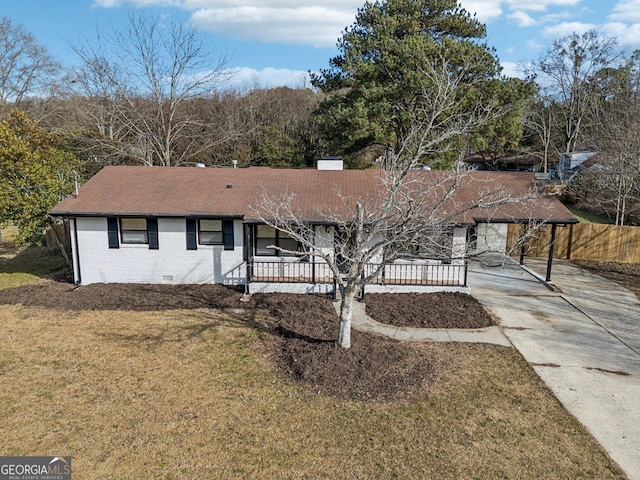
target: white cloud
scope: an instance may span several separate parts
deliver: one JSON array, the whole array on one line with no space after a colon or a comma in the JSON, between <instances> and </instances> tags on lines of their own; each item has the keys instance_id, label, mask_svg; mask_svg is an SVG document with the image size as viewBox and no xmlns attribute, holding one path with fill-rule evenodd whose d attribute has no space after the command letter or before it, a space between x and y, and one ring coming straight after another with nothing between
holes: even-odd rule
<instances>
[{"instance_id":1,"label":"white cloud","mask_svg":"<svg viewBox=\"0 0 640 480\"><path fill-rule=\"evenodd\" d=\"M501 8L502 0L460 0L462 7L466 9L469 13L473 14L475 13L478 19L483 22L487 22L492 19L500 16L503 12Z\"/></svg>"},{"instance_id":2,"label":"white cloud","mask_svg":"<svg viewBox=\"0 0 640 480\"><path fill-rule=\"evenodd\" d=\"M364 0L325 0L321 1L279 0L94 0L94 5L104 7L116 7L127 3L139 6L173 6L190 13L193 24L199 28L238 39L298 45L309 45L319 47L334 47L344 29L353 24L357 10L364 5ZM529 27L569 17L568 11L561 12L547 11L555 7L578 6L584 0L459 0L464 8L483 22L503 17L507 8L508 18L521 27ZM557 37L576 31L583 31L594 27L588 24L564 22L544 29L544 36ZM640 18L640 0L619 0L612 15L624 15L626 19L635 9Z\"/></svg>"},{"instance_id":3,"label":"white cloud","mask_svg":"<svg viewBox=\"0 0 640 480\"><path fill-rule=\"evenodd\" d=\"M528 49L533 51L538 50L544 48L544 45L533 39L531 39L526 42Z\"/></svg>"},{"instance_id":4,"label":"white cloud","mask_svg":"<svg viewBox=\"0 0 640 480\"><path fill-rule=\"evenodd\" d=\"M236 38L322 47L334 47L342 30L347 26L353 23L355 19L355 11L340 10L317 6L302 6L287 8L286 7L262 6L243 6L227 8L205 8L195 11L191 18L192 23L199 28L224 34Z\"/></svg>"},{"instance_id":5,"label":"white cloud","mask_svg":"<svg viewBox=\"0 0 640 480\"><path fill-rule=\"evenodd\" d=\"M471 13L477 13L478 18L482 21L487 21L500 16L503 14L503 5L512 11L522 11L545 12L549 7L576 6L583 0L488 0L460 0L463 7Z\"/></svg>"},{"instance_id":6,"label":"white cloud","mask_svg":"<svg viewBox=\"0 0 640 480\"><path fill-rule=\"evenodd\" d=\"M562 22L562 23L548 27L543 30L543 35L547 37L558 38L566 36L571 34L575 32L579 34L587 32L589 30L596 29L598 25L579 22Z\"/></svg>"},{"instance_id":7,"label":"white cloud","mask_svg":"<svg viewBox=\"0 0 640 480\"><path fill-rule=\"evenodd\" d=\"M296 88L310 86L309 76L308 71L271 68L266 68L259 70L248 67L237 67L224 72L225 76L229 75L229 80L225 82L225 86L230 89L245 90L253 88L272 88L280 86L286 86Z\"/></svg>"},{"instance_id":8,"label":"white cloud","mask_svg":"<svg viewBox=\"0 0 640 480\"><path fill-rule=\"evenodd\" d=\"M517 63L511 62L501 62L502 70L502 74L508 77L525 78L525 76L522 70L522 65Z\"/></svg>"},{"instance_id":9,"label":"white cloud","mask_svg":"<svg viewBox=\"0 0 640 480\"><path fill-rule=\"evenodd\" d=\"M506 0L505 3L512 9L535 11L540 11L538 12L546 11L549 7L562 6L574 6L579 4L582 0L539 0L526 2L522 0Z\"/></svg>"},{"instance_id":10,"label":"white cloud","mask_svg":"<svg viewBox=\"0 0 640 480\"><path fill-rule=\"evenodd\" d=\"M528 27L536 25L537 21L532 17L526 13L522 11L518 10L508 15L508 18L515 21L516 24L521 27Z\"/></svg>"},{"instance_id":11,"label":"white cloud","mask_svg":"<svg viewBox=\"0 0 640 480\"><path fill-rule=\"evenodd\" d=\"M629 25L619 22L611 22L604 25L605 32L614 37L616 37L621 45L628 45L636 48L640 47L640 23L636 23Z\"/></svg>"},{"instance_id":12,"label":"white cloud","mask_svg":"<svg viewBox=\"0 0 640 480\"><path fill-rule=\"evenodd\" d=\"M640 21L640 0L622 0L616 4L608 18L613 21L632 22L636 22Z\"/></svg>"},{"instance_id":13,"label":"white cloud","mask_svg":"<svg viewBox=\"0 0 640 480\"><path fill-rule=\"evenodd\" d=\"M539 22L542 23L550 23L557 22L561 20L569 18L571 15L571 13L567 11L562 11L556 13L544 15L543 16L539 18Z\"/></svg>"},{"instance_id":14,"label":"white cloud","mask_svg":"<svg viewBox=\"0 0 640 480\"><path fill-rule=\"evenodd\" d=\"M139 6L171 6L180 8L190 13L192 23L200 29L212 31L239 39L243 39L322 47L334 47L342 31L354 22L357 9L363 6L363 0L327 0L315 2L304 2L293 0L117 0L94 0L94 5L104 7L115 7L127 3Z\"/></svg>"}]
</instances>

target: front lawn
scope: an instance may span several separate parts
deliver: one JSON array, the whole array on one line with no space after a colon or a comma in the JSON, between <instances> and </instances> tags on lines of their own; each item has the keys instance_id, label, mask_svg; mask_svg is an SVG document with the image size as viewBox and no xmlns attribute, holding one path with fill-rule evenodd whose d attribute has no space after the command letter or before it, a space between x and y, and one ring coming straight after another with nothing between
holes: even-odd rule
<instances>
[{"instance_id":1,"label":"front lawn","mask_svg":"<svg viewBox=\"0 0 640 480\"><path fill-rule=\"evenodd\" d=\"M0 290L0 442L2 455L72 455L74 478L110 479L275 478L519 478L625 478L589 433L567 413L515 349L489 345L451 343L410 345L356 332L350 351L336 351L330 340L336 328L326 297L257 297L247 304L240 303L238 291L216 288L211 290L185 289L135 288L131 286L109 290L109 286L75 288L44 278L23 287Z\"/></svg>"}]
</instances>

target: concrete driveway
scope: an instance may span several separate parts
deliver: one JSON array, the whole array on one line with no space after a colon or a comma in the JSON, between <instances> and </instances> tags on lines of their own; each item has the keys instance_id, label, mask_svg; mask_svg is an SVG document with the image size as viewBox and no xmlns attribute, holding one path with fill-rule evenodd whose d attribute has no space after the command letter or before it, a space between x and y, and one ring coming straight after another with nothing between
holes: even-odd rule
<instances>
[{"instance_id":1,"label":"concrete driveway","mask_svg":"<svg viewBox=\"0 0 640 480\"><path fill-rule=\"evenodd\" d=\"M565 408L587 427L594 436L631 479L640 479L640 303L632 293L612 282L562 261L554 260L552 279L555 289L551 290L533 275L514 264L492 268L472 261L469 271L469 283L471 294L492 311L497 318L504 333L550 388ZM546 260L528 259L524 262L528 268L541 274L546 270Z\"/></svg>"}]
</instances>

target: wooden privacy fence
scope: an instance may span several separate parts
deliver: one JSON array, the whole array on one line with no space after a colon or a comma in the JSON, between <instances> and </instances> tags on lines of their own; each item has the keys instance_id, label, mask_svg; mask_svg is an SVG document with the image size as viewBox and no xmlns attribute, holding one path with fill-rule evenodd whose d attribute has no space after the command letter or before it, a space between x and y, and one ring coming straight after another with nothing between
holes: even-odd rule
<instances>
[{"instance_id":1,"label":"wooden privacy fence","mask_svg":"<svg viewBox=\"0 0 640 480\"><path fill-rule=\"evenodd\" d=\"M60 247L58 241L60 241L69 255L71 250L71 243L68 220L62 223L48 226L45 232L45 245L49 247L56 248Z\"/></svg>"},{"instance_id":2,"label":"wooden privacy fence","mask_svg":"<svg viewBox=\"0 0 640 480\"><path fill-rule=\"evenodd\" d=\"M640 227L593 224L579 224L557 226L554 250L554 258L624 263L640 263ZM525 246L525 252L526 256L547 257L551 240L551 225L546 225L524 240ZM510 255L518 255L520 251L519 242L527 226L511 224L508 231L508 246Z\"/></svg>"}]
</instances>

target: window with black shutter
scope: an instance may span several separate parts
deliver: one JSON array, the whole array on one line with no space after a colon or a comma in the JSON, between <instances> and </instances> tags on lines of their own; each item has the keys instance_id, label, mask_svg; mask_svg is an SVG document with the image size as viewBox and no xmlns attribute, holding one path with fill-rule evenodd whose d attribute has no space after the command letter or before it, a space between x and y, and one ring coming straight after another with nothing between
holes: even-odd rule
<instances>
[{"instance_id":1,"label":"window with black shutter","mask_svg":"<svg viewBox=\"0 0 640 480\"><path fill-rule=\"evenodd\" d=\"M147 244L150 249L159 250L159 243L158 218L128 217L123 217L121 218L108 218L108 226L109 248L119 248L119 243L123 245L130 244Z\"/></svg>"}]
</instances>

